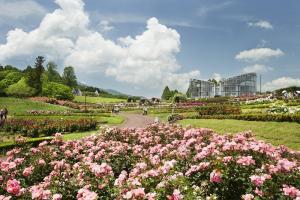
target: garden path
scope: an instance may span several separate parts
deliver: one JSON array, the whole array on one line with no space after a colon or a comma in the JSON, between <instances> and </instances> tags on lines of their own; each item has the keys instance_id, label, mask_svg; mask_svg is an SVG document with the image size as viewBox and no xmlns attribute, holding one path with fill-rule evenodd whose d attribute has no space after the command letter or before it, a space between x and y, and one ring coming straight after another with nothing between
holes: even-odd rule
<instances>
[{"instance_id":1,"label":"garden path","mask_svg":"<svg viewBox=\"0 0 300 200\"><path fill-rule=\"evenodd\" d=\"M143 115L142 114L126 113L120 113L119 115L123 116L125 119L124 123L123 123L120 125L116 127L120 128L143 128L150 124L154 122L154 119L152 117Z\"/></svg>"}]
</instances>

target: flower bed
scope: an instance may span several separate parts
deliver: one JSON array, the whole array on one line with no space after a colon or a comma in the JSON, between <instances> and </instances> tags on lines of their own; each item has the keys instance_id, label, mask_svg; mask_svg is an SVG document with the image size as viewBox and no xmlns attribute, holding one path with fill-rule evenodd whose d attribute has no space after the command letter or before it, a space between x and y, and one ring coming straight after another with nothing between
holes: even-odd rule
<instances>
[{"instance_id":1,"label":"flower bed","mask_svg":"<svg viewBox=\"0 0 300 200\"><path fill-rule=\"evenodd\" d=\"M36 137L43 135L49 136L54 134L58 132L64 133L64 132L87 131L91 130L95 130L97 126L97 122L94 120L89 119L69 120L60 119L62 120L39 119L10 119L8 120L7 120L2 128L4 131L9 132L19 133L23 135L23 136Z\"/></svg>"},{"instance_id":2,"label":"flower bed","mask_svg":"<svg viewBox=\"0 0 300 200\"><path fill-rule=\"evenodd\" d=\"M241 112L241 110L239 106L230 104L209 104L209 105L197 107L196 110L197 111L199 115L223 115L236 114L240 114Z\"/></svg>"},{"instance_id":3,"label":"flower bed","mask_svg":"<svg viewBox=\"0 0 300 200\"><path fill-rule=\"evenodd\" d=\"M70 111L58 111L52 110L54 111L50 110L28 110L26 113L29 115L39 116L43 115L41 116L54 115L63 115L63 116L67 115L71 115L73 113Z\"/></svg>"},{"instance_id":4,"label":"flower bed","mask_svg":"<svg viewBox=\"0 0 300 200\"><path fill-rule=\"evenodd\" d=\"M238 115L183 115L183 118L188 119L234 119L238 120L255 121L268 121L287 122L296 122L300 123L300 114L242 114Z\"/></svg>"},{"instance_id":5,"label":"flower bed","mask_svg":"<svg viewBox=\"0 0 300 200\"><path fill-rule=\"evenodd\" d=\"M79 109L80 107L79 105L71 101L61 100L56 100L55 98L41 97L33 97L28 99L31 99L29 100L36 101L44 102L46 103L58 105L69 107L75 109Z\"/></svg>"},{"instance_id":6,"label":"flower bed","mask_svg":"<svg viewBox=\"0 0 300 200\"><path fill-rule=\"evenodd\" d=\"M7 161L1 161L0 181L0 197L13 197L13 199L78 199L83 200L106 199L167 199L171 200L192 199L300 199L300 152L294 152L282 146L277 148L271 145L254 139L250 133L242 133L235 136L219 135L208 129L196 129L182 128L178 126L152 125L144 129L104 129L101 134L80 140L63 142L59 134L50 144L43 142L37 148L25 149L15 149L9 152Z\"/></svg>"}]
</instances>

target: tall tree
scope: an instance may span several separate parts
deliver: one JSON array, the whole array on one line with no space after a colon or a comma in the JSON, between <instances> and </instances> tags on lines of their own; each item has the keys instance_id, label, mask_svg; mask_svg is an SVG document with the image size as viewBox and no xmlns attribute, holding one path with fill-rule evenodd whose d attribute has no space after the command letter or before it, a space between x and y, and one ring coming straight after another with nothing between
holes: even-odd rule
<instances>
[{"instance_id":1,"label":"tall tree","mask_svg":"<svg viewBox=\"0 0 300 200\"><path fill-rule=\"evenodd\" d=\"M54 62L50 61L49 63L48 61L46 74L48 81L53 82L62 82L62 79L60 75L57 70L57 66Z\"/></svg>"},{"instance_id":2,"label":"tall tree","mask_svg":"<svg viewBox=\"0 0 300 200\"><path fill-rule=\"evenodd\" d=\"M76 87L77 85L77 80L74 69L72 66L67 66L69 67L65 67L64 70L63 75L62 77L65 84L72 88Z\"/></svg>"},{"instance_id":3,"label":"tall tree","mask_svg":"<svg viewBox=\"0 0 300 200\"><path fill-rule=\"evenodd\" d=\"M163 91L161 98L164 100L168 100L170 98L171 92L168 86L166 86Z\"/></svg>"},{"instance_id":4,"label":"tall tree","mask_svg":"<svg viewBox=\"0 0 300 200\"><path fill-rule=\"evenodd\" d=\"M35 89L35 95L37 95L41 93L42 89L42 75L45 69L44 70L43 63L45 62L45 58L42 56L38 56L36 59L34 70L33 68L31 71L29 67L29 72L27 76L27 82L29 86Z\"/></svg>"}]
</instances>

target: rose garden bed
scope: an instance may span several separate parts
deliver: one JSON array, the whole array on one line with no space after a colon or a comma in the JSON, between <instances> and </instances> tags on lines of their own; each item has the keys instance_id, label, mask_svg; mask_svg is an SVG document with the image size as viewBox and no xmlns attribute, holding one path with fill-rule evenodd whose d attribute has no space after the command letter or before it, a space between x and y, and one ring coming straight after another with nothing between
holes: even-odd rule
<instances>
[{"instance_id":1,"label":"rose garden bed","mask_svg":"<svg viewBox=\"0 0 300 200\"><path fill-rule=\"evenodd\" d=\"M59 133L52 142L44 142L35 148L17 148L7 153L7 161L1 161L0 181L0 199L78 199L82 200L103 199L168 199L172 200L187 199L300 199L300 152L292 151L283 146L276 147L253 138L249 132L242 133L235 136L219 135L208 129L200 129L182 128L176 125L172 126L161 124L159 125L151 125L144 129L103 129L99 135L85 138L80 140L63 142Z\"/></svg>"}]
</instances>

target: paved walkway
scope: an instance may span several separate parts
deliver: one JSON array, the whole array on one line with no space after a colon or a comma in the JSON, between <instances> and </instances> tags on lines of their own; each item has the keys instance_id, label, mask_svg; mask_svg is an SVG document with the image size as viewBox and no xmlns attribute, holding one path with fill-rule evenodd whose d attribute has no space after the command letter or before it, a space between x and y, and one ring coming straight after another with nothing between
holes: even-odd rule
<instances>
[{"instance_id":1,"label":"paved walkway","mask_svg":"<svg viewBox=\"0 0 300 200\"><path fill-rule=\"evenodd\" d=\"M124 123L123 123L120 125L116 127L120 128L143 128L150 124L154 122L154 119L151 117L140 114L126 113L122 113L122 111L119 115L123 116L125 119Z\"/></svg>"}]
</instances>

